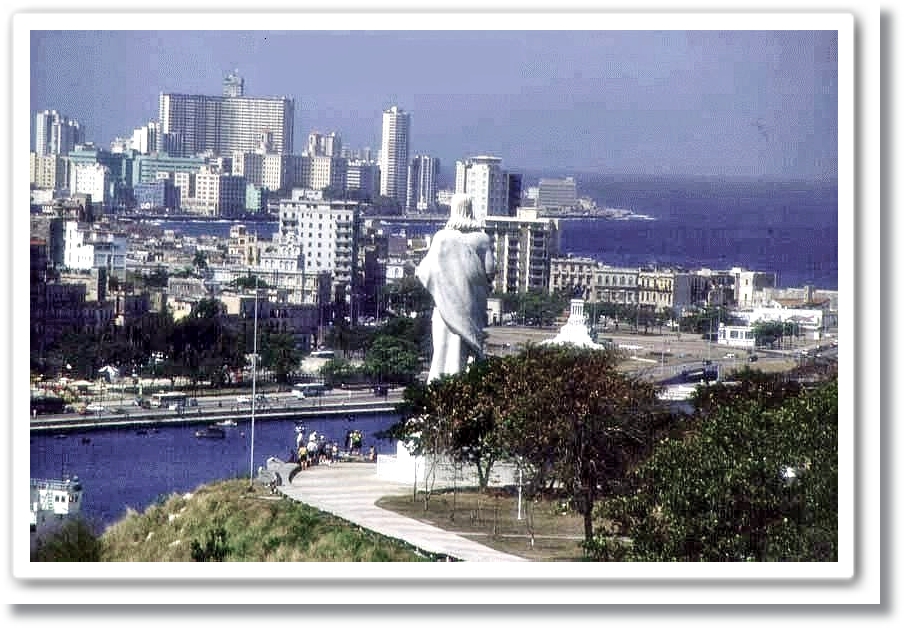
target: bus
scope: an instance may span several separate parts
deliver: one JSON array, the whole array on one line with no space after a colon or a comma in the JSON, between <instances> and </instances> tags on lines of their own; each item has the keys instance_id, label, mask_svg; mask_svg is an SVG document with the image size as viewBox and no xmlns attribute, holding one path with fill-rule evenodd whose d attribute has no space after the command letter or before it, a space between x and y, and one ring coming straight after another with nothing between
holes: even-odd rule
<instances>
[{"instance_id":1,"label":"bus","mask_svg":"<svg viewBox=\"0 0 904 628\"><path fill-rule=\"evenodd\" d=\"M174 409L186 406L187 396L184 392L159 392L151 395L150 402L151 407L157 408L164 407L162 408Z\"/></svg>"},{"instance_id":2,"label":"bus","mask_svg":"<svg viewBox=\"0 0 904 628\"><path fill-rule=\"evenodd\" d=\"M300 383L294 385L292 389L292 393L296 398L303 399L307 397L311 397L322 396L325 392L326 388L323 383Z\"/></svg>"}]
</instances>

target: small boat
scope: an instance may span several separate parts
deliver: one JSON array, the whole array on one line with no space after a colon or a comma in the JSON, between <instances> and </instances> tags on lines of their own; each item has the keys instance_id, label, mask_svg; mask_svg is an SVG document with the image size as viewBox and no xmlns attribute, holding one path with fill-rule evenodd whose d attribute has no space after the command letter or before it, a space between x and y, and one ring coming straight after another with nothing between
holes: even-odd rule
<instances>
[{"instance_id":1,"label":"small boat","mask_svg":"<svg viewBox=\"0 0 904 628\"><path fill-rule=\"evenodd\" d=\"M237 422L232 419L226 419L215 423L214 425L220 427L233 427L237 426Z\"/></svg>"},{"instance_id":2,"label":"small boat","mask_svg":"<svg viewBox=\"0 0 904 628\"><path fill-rule=\"evenodd\" d=\"M220 439L225 438L225 430L219 427L215 426L210 426L200 430L195 431L195 436L198 438L209 438Z\"/></svg>"}]
</instances>

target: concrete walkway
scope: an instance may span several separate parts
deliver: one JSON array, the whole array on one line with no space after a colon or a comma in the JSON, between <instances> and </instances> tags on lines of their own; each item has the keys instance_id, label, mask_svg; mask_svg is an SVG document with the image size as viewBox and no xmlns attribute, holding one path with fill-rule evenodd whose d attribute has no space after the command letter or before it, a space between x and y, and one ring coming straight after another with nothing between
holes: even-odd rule
<instances>
[{"instance_id":1,"label":"concrete walkway","mask_svg":"<svg viewBox=\"0 0 904 628\"><path fill-rule=\"evenodd\" d=\"M410 486L389 482L376 476L376 464L348 462L310 467L296 474L291 483L287 482L290 471L296 466L272 458L268 463L268 471L279 473L283 480L279 490L288 497L347 520L385 536L402 540L424 551L447 555L460 560L483 562L516 561L526 562L526 559L497 551L461 536L378 507L374 504L381 496L410 493Z\"/></svg>"}]
</instances>

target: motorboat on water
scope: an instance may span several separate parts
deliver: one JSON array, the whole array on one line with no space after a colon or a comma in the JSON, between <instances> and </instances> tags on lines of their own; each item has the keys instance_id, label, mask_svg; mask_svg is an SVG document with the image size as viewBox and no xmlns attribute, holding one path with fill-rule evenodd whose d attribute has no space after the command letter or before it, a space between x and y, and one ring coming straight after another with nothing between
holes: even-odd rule
<instances>
[{"instance_id":1,"label":"motorboat on water","mask_svg":"<svg viewBox=\"0 0 904 628\"><path fill-rule=\"evenodd\" d=\"M214 426L207 426L209 427L195 431L195 436L198 438L223 439L226 435L225 431L222 427Z\"/></svg>"}]
</instances>

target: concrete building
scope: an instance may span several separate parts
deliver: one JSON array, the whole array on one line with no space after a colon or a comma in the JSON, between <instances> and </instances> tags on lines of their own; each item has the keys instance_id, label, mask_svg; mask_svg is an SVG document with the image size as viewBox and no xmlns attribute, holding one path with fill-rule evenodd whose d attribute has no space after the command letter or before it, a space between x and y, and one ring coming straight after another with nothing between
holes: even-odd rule
<instances>
[{"instance_id":1,"label":"concrete building","mask_svg":"<svg viewBox=\"0 0 904 628\"><path fill-rule=\"evenodd\" d=\"M162 178L156 181L148 183L139 183L132 189L138 209L145 211L158 211L162 210L175 212L179 212L181 208L181 192L169 178Z\"/></svg>"},{"instance_id":2,"label":"concrete building","mask_svg":"<svg viewBox=\"0 0 904 628\"><path fill-rule=\"evenodd\" d=\"M70 169L68 187L71 193L91 195L93 205L106 208L111 206L113 181L109 168L100 164L85 164L76 166Z\"/></svg>"},{"instance_id":3,"label":"concrete building","mask_svg":"<svg viewBox=\"0 0 904 628\"><path fill-rule=\"evenodd\" d=\"M165 154L155 154L153 155L138 155L133 159L132 176L130 183L132 187L139 183L150 183L163 178L170 178L176 185L175 174L180 173L197 174L206 163L206 159L199 157L175 157Z\"/></svg>"},{"instance_id":4,"label":"concrete building","mask_svg":"<svg viewBox=\"0 0 904 628\"><path fill-rule=\"evenodd\" d=\"M238 216L244 213L245 207L246 183L243 177L230 175L220 174L205 166L195 177L195 184L194 195L190 196L182 195L181 200L182 207L186 212L211 217L231 217Z\"/></svg>"},{"instance_id":5,"label":"concrete building","mask_svg":"<svg viewBox=\"0 0 904 628\"><path fill-rule=\"evenodd\" d=\"M69 181L69 160L63 156L55 154L39 155L35 152L30 152L30 184L35 187L44 189L55 190L66 188Z\"/></svg>"},{"instance_id":6,"label":"concrete building","mask_svg":"<svg viewBox=\"0 0 904 628\"><path fill-rule=\"evenodd\" d=\"M490 216L508 216L508 191L507 186L508 180L501 166L502 159L497 157L483 155L456 162L456 193L465 193L471 196L474 215L479 221Z\"/></svg>"},{"instance_id":7,"label":"concrete building","mask_svg":"<svg viewBox=\"0 0 904 628\"><path fill-rule=\"evenodd\" d=\"M218 154L229 154L235 151L253 151L265 144L272 152L291 154L293 150L295 101L285 96L272 98L237 96L214 96L161 93L159 99L159 111L160 131L156 150L178 156L189 156L208 151ZM243 81L241 92L245 93Z\"/></svg>"},{"instance_id":8,"label":"concrete building","mask_svg":"<svg viewBox=\"0 0 904 628\"><path fill-rule=\"evenodd\" d=\"M45 110L36 114L35 119L35 153L40 156L49 155L66 155L85 141L84 131L79 123L66 117L55 110Z\"/></svg>"},{"instance_id":9,"label":"concrete building","mask_svg":"<svg viewBox=\"0 0 904 628\"><path fill-rule=\"evenodd\" d=\"M541 178L539 181L536 206L541 209L554 210L561 210L573 208L577 205L577 191L575 181L573 177L567 177L563 179Z\"/></svg>"},{"instance_id":10,"label":"concrete building","mask_svg":"<svg viewBox=\"0 0 904 628\"><path fill-rule=\"evenodd\" d=\"M687 307L705 304L708 284L706 277L692 273L671 269L640 269L637 276L638 292L638 304L657 310L672 308L680 310Z\"/></svg>"},{"instance_id":11,"label":"concrete building","mask_svg":"<svg viewBox=\"0 0 904 628\"><path fill-rule=\"evenodd\" d=\"M370 161L357 160L347 161L346 170L346 189L349 191L358 191L364 200L371 200L379 194L380 188L380 172L379 165Z\"/></svg>"},{"instance_id":12,"label":"concrete building","mask_svg":"<svg viewBox=\"0 0 904 628\"><path fill-rule=\"evenodd\" d=\"M236 151L232 153L232 174L238 176L243 176L247 184L258 186L263 186L263 167L264 155L258 152Z\"/></svg>"},{"instance_id":13,"label":"concrete building","mask_svg":"<svg viewBox=\"0 0 904 628\"><path fill-rule=\"evenodd\" d=\"M229 73L224 77L222 84L222 96L229 98L236 98L244 96L244 78L239 75L237 70Z\"/></svg>"},{"instance_id":14,"label":"concrete building","mask_svg":"<svg viewBox=\"0 0 904 628\"><path fill-rule=\"evenodd\" d=\"M346 187L347 167L347 159L325 155L306 156L310 163L308 180L293 183L310 189L321 190L328 188L345 191Z\"/></svg>"},{"instance_id":15,"label":"concrete building","mask_svg":"<svg viewBox=\"0 0 904 628\"><path fill-rule=\"evenodd\" d=\"M317 132L313 132L308 135L307 149L306 154L310 156L343 157L343 149L340 135L336 132L325 134Z\"/></svg>"},{"instance_id":16,"label":"concrete building","mask_svg":"<svg viewBox=\"0 0 904 628\"><path fill-rule=\"evenodd\" d=\"M253 266L258 264L260 260L260 253L257 234L249 230L246 225L242 224L231 225L227 245L227 253L226 260L228 264L244 266Z\"/></svg>"},{"instance_id":17,"label":"concrete building","mask_svg":"<svg viewBox=\"0 0 904 628\"><path fill-rule=\"evenodd\" d=\"M383 112L382 123L382 137L380 159L381 178L380 183L380 195L395 199L403 208L406 204L408 165L409 167L410 115L395 105Z\"/></svg>"},{"instance_id":18,"label":"concrete building","mask_svg":"<svg viewBox=\"0 0 904 628\"><path fill-rule=\"evenodd\" d=\"M493 240L496 259L496 274L494 282L494 291L505 293L523 292L532 289L547 290L550 282L550 260L559 254L560 246L560 232L558 219L538 218L534 210L521 210L516 217L498 216L486 217L485 230Z\"/></svg>"},{"instance_id":19,"label":"concrete building","mask_svg":"<svg viewBox=\"0 0 904 628\"><path fill-rule=\"evenodd\" d=\"M66 221L65 226L65 240L63 265L66 269L89 271L93 269L106 269L109 274L115 274L121 279L125 279L126 261L128 246L128 241L125 235L101 229L94 228L90 225L80 223L76 221Z\"/></svg>"},{"instance_id":20,"label":"concrete building","mask_svg":"<svg viewBox=\"0 0 904 628\"><path fill-rule=\"evenodd\" d=\"M749 271L739 268L732 268L730 272L735 276L734 296L735 302L739 308L748 308L763 304L766 300L765 291L776 287L776 273Z\"/></svg>"},{"instance_id":21,"label":"concrete building","mask_svg":"<svg viewBox=\"0 0 904 628\"><path fill-rule=\"evenodd\" d=\"M439 159L425 155L416 155L411 160L408 171L408 187L405 207L406 211L429 211L436 207L437 180L439 175Z\"/></svg>"},{"instance_id":22,"label":"concrete building","mask_svg":"<svg viewBox=\"0 0 904 628\"><path fill-rule=\"evenodd\" d=\"M279 229L278 234L279 242L295 241L299 243L303 252L304 272L313 275L325 272L330 273L333 281L333 298L340 298L343 292L354 289L357 278L358 242L360 223L360 208L356 202L340 201L326 201L314 194L307 194L302 190L293 190L291 198L281 200L279 206Z\"/></svg>"},{"instance_id":23,"label":"concrete building","mask_svg":"<svg viewBox=\"0 0 904 628\"><path fill-rule=\"evenodd\" d=\"M140 154L146 155L156 151L157 147L157 140L159 133L159 126L156 121L149 121L148 124L134 129L129 145L130 149Z\"/></svg>"},{"instance_id":24,"label":"concrete building","mask_svg":"<svg viewBox=\"0 0 904 628\"><path fill-rule=\"evenodd\" d=\"M638 300L638 292L637 281L639 272L637 268L610 267L591 258L570 257L556 257L551 260L550 283L549 292L564 291L583 295L589 303L612 303L634 305Z\"/></svg>"}]
</instances>

